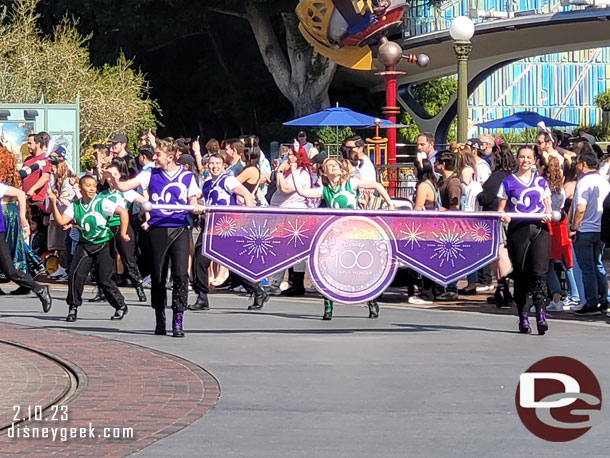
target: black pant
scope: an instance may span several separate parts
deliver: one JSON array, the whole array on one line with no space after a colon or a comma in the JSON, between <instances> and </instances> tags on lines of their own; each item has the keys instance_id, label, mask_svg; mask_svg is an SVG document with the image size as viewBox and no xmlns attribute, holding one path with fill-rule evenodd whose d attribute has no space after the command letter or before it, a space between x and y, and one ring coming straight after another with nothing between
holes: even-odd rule
<instances>
[{"instance_id":1,"label":"black pant","mask_svg":"<svg viewBox=\"0 0 610 458\"><path fill-rule=\"evenodd\" d=\"M167 302L166 281L169 260L171 260L171 275L173 283L172 294L172 309L177 312L185 312L188 301L188 265L191 231L186 227L169 228L165 227L151 227L149 233L153 248L152 253L153 261L151 277L151 305L156 310L164 310Z\"/></svg>"},{"instance_id":2,"label":"black pant","mask_svg":"<svg viewBox=\"0 0 610 458\"><path fill-rule=\"evenodd\" d=\"M546 302L545 288L548 269L551 241L547 224L524 222L516 221L509 224L507 235L507 249L513 268L511 275L514 281L514 298L520 315L523 311L526 304L528 291L532 292L533 303L537 310L543 307Z\"/></svg>"},{"instance_id":3,"label":"black pant","mask_svg":"<svg viewBox=\"0 0 610 458\"><path fill-rule=\"evenodd\" d=\"M208 285L209 278L208 271L211 261L209 258L203 256L202 251L202 247L203 235L206 229L202 228L195 245L191 271L193 276L193 290L198 294L208 294L209 290Z\"/></svg>"},{"instance_id":4,"label":"black pant","mask_svg":"<svg viewBox=\"0 0 610 458\"><path fill-rule=\"evenodd\" d=\"M122 307L125 303L124 298L116 285L112 280L113 266L113 260L110 254L110 242L106 242L98 244L79 242L76 249L71 265L69 273L69 286L67 300L68 305L79 307L82 303L82 294L86 279L94 266L97 278L97 284L110 304L116 309Z\"/></svg>"},{"instance_id":5,"label":"black pant","mask_svg":"<svg viewBox=\"0 0 610 458\"><path fill-rule=\"evenodd\" d=\"M492 280L491 265L489 264L477 270L478 280L479 284L487 286L488 285L492 285Z\"/></svg>"},{"instance_id":6,"label":"black pant","mask_svg":"<svg viewBox=\"0 0 610 458\"><path fill-rule=\"evenodd\" d=\"M142 278L137 264L136 253L136 244L134 231L129 224L127 233L131 240L128 242L123 241L120 236L120 226L116 226L110 227L115 237L110 241L111 257L114 259L117 253L121 256L121 260L125 272L135 287L141 286L142 282Z\"/></svg>"},{"instance_id":7,"label":"black pant","mask_svg":"<svg viewBox=\"0 0 610 458\"><path fill-rule=\"evenodd\" d=\"M131 225L136 236L137 256L137 260L139 271L143 277L147 276L152 274L152 268L153 262L152 251L153 247L150 241L150 236L149 232L141 227L142 222L137 215L131 215Z\"/></svg>"},{"instance_id":8,"label":"black pant","mask_svg":"<svg viewBox=\"0 0 610 458\"><path fill-rule=\"evenodd\" d=\"M0 271L11 281L12 281L21 287L25 287L33 291L39 295L42 291L42 287L36 282L33 279L29 273L25 273L18 270L14 267L13 260L9 247L5 239L5 234L3 231L0 235Z\"/></svg>"},{"instance_id":9,"label":"black pant","mask_svg":"<svg viewBox=\"0 0 610 458\"><path fill-rule=\"evenodd\" d=\"M196 242L195 246L195 250L192 262L193 286L193 290L198 294L208 295L209 291L208 282L209 279L208 270L211 260L203 255L202 250L203 236L206 229L202 229ZM251 294L256 292L261 288L260 284L252 282L233 273L232 278L233 279L232 288L241 284L247 292Z\"/></svg>"}]
</instances>

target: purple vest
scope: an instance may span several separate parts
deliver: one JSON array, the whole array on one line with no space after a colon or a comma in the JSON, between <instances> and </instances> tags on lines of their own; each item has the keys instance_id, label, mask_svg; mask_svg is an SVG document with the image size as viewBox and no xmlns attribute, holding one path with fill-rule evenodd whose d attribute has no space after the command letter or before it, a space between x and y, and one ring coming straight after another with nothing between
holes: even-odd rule
<instances>
[{"instance_id":1,"label":"purple vest","mask_svg":"<svg viewBox=\"0 0 610 458\"><path fill-rule=\"evenodd\" d=\"M193 173L184 169L180 170L172 179L160 168L151 169L151 175L148 190L151 201L155 204L189 205L188 190L192 182L195 179ZM150 226L169 227L180 227L189 225L188 215L189 211L159 210L154 209L150 211L150 218L148 222Z\"/></svg>"},{"instance_id":2,"label":"purple vest","mask_svg":"<svg viewBox=\"0 0 610 458\"><path fill-rule=\"evenodd\" d=\"M229 175L225 173L220 176L213 180L213 179L208 180L203 184L202 191L202 197L206 206L221 205L236 205L236 199L235 194L226 190L225 187L225 182Z\"/></svg>"},{"instance_id":3,"label":"purple vest","mask_svg":"<svg viewBox=\"0 0 610 458\"><path fill-rule=\"evenodd\" d=\"M527 213L545 213L544 199L544 195L549 194L549 190L547 182L544 177L534 174L529 186L523 183L512 173L503 180L503 184L507 199L506 211L510 212Z\"/></svg>"}]
</instances>

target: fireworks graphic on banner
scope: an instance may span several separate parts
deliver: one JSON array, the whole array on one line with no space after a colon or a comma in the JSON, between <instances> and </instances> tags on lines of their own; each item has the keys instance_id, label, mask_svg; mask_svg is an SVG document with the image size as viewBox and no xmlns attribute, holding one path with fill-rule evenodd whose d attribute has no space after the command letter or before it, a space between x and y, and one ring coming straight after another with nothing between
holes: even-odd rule
<instances>
[{"instance_id":1,"label":"fireworks graphic on banner","mask_svg":"<svg viewBox=\"0 0 610 458\"><path fill-rule=\"evenodd\" d=\"M443 223L443 232L434 235L438 238L430 246L434 247L434 253L430 259L436 259L440 260L440 268L446 263L451 263L452 267L455 267L455 261L459 259L466 259L462 253L463 253L465 246L462 239L463 235L458 231L455 225L453 231L451 229L447 229Z\"/></svg>"},{"instance_id":2,"label":"fireworks graphic on banner","mask_svg":"<svg viewBox=\"0 0 610 458\"><path fill-rule=\"evenodd\" d=\"M410 227L409 224L404 225L406 230L400 230L400 233L404 235L402 240L405 241L405 248L409 248L409 244L412 251L415 247L416 244L418 248L422 246L418 242L425 239L421 236L426 232L421 230L420 230L422 225L420 223L416 228L416 223L412 222Z\"/></svg>"},{"instance_id":3,"label":"fireworks graphic on banner","mask_svg":"<svg viewBox=\"0 0 610 458\"><path fill-rule=\"evenodd\" d=\"M249 261L251 265L254 259L260 260L262 264L266 264L266 257L270 255L276 257L276 253L273 251L274 245L280 244L281 242L274 239L274 235L278 228L271 229L267 227L267 221L266 219L262 225L257 225L253 219L252 225L242 229L245 234L244 238L236 240L237 243L242 244L244 249L239 253L240 256L246 254L251 257Z\"/></svg>"},{"instance_id":4,"label":"fireworks graphic on banner","mask_svg":"<svg viewBox=\"0 0 610 458\"><path fill-rule=\"evenodd\" d=\"M288 238L288 245L294 242L294 247L297 248L297 243L300 243L303 247L305 244L305 240L311 238L304 234L310 230L304 227L306 222L298 220L292 221L288 221L288 227L283 228L289 233L283 238Z\"/></svg>"},{"instance_id":5,"label":"fireworks graphic on banner","mask_svg":"<svg viewBox=\"0 0 610 458\"><path fill-rule=\"evenodd\" d=\"M471 235L474 241L479 242L488 242L491 238L491 227L487 223L479 221L472 226L471 231Z\"/></svg>"},{"instance_id":6,"label":"fireworks graphic on banner","mask_svg":"<svg viewBox=\"0 0 610 458\"><path fill-rule=\"evenodd\" d=\"M233 236L236 232L237 228L237 224L233 218L225 216L222 216L216 224L216 233L222 238L227 238Z\"/></svg>"}]
</instances>

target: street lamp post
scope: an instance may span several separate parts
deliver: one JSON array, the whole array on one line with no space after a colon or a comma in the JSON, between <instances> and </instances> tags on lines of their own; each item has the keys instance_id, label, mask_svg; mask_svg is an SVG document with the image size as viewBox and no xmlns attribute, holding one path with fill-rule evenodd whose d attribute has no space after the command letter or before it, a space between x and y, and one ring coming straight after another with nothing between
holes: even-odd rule
<instances>
[{"instance_id":1,"label":"street lamp post","mask_svg":"<svg viewBox=\"0 0 610 458\"><path fill-rule=\"evenodd\" d=\"M458 142L462 143L467 140L468 118L467 104L468 92L468 59L472 48L471 39L474 34L474 25L470 18L463 16L458 16L452 22L450 28L450 34L455 42L454 49L457 59L458 81L457 106L457 132Z\"/></svg>"}]
</instances>

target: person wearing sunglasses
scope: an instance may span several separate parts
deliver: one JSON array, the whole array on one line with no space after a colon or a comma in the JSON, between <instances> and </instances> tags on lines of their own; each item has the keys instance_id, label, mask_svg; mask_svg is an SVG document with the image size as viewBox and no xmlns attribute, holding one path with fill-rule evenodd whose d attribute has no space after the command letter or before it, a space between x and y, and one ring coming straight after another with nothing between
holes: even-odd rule
<instances>
[{"instance_id":1,"label":"person wearing sunglasses","mask_svg":"<svg viewBox=\"0 0 610 458\"><path fill-rule=\"evenodd\" d=\"M564 157L555 147L555 140L549 132L544 131L540 131L538 135L536 145L537 145L539 154L545 159L545 163L549 163L551 157L555 157L558 159L561 169L563 169L564 161Z\"/></svg>"},{"instance_id":2,"label":"person wearing sunglasses","mask_svg":"<svg viewBox=\"0 0 610 458\"><path fill-rule=\"evenodd\" d=\"M307 153L308 157L310 157L310 151L312 147L313 149L313 144L307 141L307 135L305 131L300 131L298 134L297 138L299 143L299 145L303 147Z\"/></svg>"}]
</instances>

